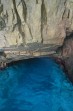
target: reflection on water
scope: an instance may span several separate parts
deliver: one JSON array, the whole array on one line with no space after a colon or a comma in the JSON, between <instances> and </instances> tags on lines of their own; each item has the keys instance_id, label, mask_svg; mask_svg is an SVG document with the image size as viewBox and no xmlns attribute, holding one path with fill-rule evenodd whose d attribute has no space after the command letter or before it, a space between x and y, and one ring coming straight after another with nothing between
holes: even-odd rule
<instances>
[{"instance_id":1,"label":"reflection on water","mask_svg":"<svg viewBox=\"0 0 73 111\"><path fill-rule=\"evenodd\" d=\"M73 87L72 85L66 77L62 70L60 68L54 61L48 58L37 58L39 59L35 59L25 60L22 62L17 63L19 64L13 65L9 67L3 71L0 71L0 111L73 111Z\"/></svg>"}]
</instances>

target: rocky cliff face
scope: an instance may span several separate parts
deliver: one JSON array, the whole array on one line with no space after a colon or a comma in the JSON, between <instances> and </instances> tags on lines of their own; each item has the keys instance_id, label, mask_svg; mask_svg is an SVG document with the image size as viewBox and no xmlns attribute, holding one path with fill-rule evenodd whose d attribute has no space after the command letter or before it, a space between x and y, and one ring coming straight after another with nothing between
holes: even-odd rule
<instances>
[{"instance_id":1,"label":"rocky cliff face","mask_svg":"<svg viewBox=\"0 0 73 111\"><path fill-rule=\"evenodd\" d=\"M64 39L66 35L66 29L68 29L68 27L72 30L73 28L71 22L72 24L72 1L68 0L33 0L1 0L0 7L0 36L2 40L2 45L1 43L0 47L10 47L11 45L15 45L17 46L22 44L24 45L29 43L33 43L35 42L45 44L51 44L62 45Z\"/></svg>"},{"instance_id":2,"label":"rocky cliff face","mask_svg":"<svg viewBox=\"0 0 73 111\"><path fill-rule=\"evenodd\" d=\"M57 45L55 46L59 45L59 46L63 44L64 39L66 36L67 31L70 32L73 30L73 12L72 14L73 8L73 4L72 0L0 0L0 37L1 43L0 47L9 47L13 45L17 46L23 44L25 47L25 44L33 43L37 42L36 43L48 44Z\"/></svg>"},{"instance_id":3,"label":"rocky cliff face","mask_svg":"<svg viewBox=\"0 0 73 111\"><path fill-rule=\"evenodd\" d=\"M66 40L68 41L66 38L66 37L71 35L73 31L73 0L0 0L0 60L1 62L6 61L4 62L9 62L22 59L28 58L36 56L47 55L60 56L63 58L69 56L67 55L70 51L69 52L68 48L72 49L71 48L67 46L71 46L70 42L69 43L69 45L65 44ZM59 50L57 49L62 46L64 46ZM71 41L72 42L72 38L71 40L69 38L69 41ZM66 52L68 53L65 53Z\"/></svg>"}]
</instances>

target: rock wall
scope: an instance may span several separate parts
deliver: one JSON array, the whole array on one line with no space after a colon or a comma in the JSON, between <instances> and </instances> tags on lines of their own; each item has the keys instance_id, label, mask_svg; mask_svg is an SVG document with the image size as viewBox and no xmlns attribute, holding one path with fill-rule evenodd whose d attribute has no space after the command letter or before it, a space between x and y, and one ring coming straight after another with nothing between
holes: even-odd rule
<instances>
[{"instance_id":1,"label":"rock wall","mask_svg":"<svg viewBox=\"0 0 73 111\"><path fill-rule=\"evenodd\" d=\"M62 46L66 37L67 36L73 32L73 0L0 0L0 61L11 61L28 58L36 56L45 55L56 55L60 56L57 53L57 49Z\"/></svg>"},{"instance_id":2,"label":"rock wall","mask_svg":"<svg viewBox=\"0 0 73 111\"><path fill-rule=\"evenodd\" d=\"M12 45L17 45L17 46L21 44L25 45L25 44L37 42L37 43L48 44L62 45L67 33L72 31L73 29L73 0L0 0L0 40L1 42L0 47L9 47Z\"/></svg>"}]
</instances>

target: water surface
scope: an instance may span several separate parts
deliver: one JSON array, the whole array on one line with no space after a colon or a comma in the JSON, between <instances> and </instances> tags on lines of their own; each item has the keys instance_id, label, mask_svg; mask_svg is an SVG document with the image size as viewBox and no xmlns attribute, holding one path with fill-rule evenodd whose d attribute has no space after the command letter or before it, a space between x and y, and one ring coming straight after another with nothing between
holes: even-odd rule
<instances>
[{"instance_id":1,"label":"water surface","mask_svg":"<svg viewBox=\"0 0 73 111\"><path fill-rule=\"evenodd\" d=\"M73 111L73 86L68 79L58 64L55 63L52 59L46 58L35 58L37 59L32 59L26 60L19 62L18 63L11 66L2 71L0 71L0 111Z\"/></svg>"}]
</instances>

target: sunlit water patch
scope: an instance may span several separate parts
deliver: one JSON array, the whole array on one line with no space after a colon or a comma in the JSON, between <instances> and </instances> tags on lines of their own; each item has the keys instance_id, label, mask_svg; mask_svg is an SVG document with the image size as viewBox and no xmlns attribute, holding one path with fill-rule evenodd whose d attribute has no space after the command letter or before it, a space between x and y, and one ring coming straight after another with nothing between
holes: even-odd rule
<instances>
[{"instance_id":1,"label":"sunlit water patch","mask_svg":"<svg viewBox=\"0 0 73 111\"><path fill-rule=\"evenodd\" d=\"M59 65L55 63L52 59L46 58L36 58L38 59L33 59L25 60L22 62L18 62L17 64L13 65L2 71L0 71L0 111L73 111L73 86L67 78L63 71L61 69Z\"/></svg>"}]
</instances>

